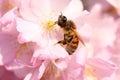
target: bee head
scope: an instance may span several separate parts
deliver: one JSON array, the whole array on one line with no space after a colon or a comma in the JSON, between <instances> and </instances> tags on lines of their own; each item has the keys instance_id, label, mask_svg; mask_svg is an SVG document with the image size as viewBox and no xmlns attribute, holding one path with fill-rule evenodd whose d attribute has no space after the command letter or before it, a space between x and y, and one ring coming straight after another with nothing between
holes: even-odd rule
<instances>
[{"instance_id":1,"label":"bee head","mask_svg":"<svg viewBox=\"0 0 120 80\"><path fill-rule=\"evenodd\" d=\"M61 15L59 15L57 24L61 27L65 27L66 25L67 19L65 15L64 17L61 13Z\"/></svg>"}]
</instances>

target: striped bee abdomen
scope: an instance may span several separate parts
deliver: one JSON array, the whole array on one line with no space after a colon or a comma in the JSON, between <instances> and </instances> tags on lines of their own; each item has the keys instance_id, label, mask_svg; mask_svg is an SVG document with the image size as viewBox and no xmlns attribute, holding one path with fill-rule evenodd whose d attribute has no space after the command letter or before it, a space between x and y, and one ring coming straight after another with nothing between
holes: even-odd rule
<instances>
[{"instance_id":1,"label":"striped bee abdomen","mask_svg":"<svg viewBox=\"0 0 120 80\"><path fill-rule=\"evenodd\" d=\"M70 43L67 44L66 49L66 51L70 54L68 55L72 55L74 53L78 46L79 42L79 39L76 35L75 38L72 39Z\"/></svg>"}]
</instances>

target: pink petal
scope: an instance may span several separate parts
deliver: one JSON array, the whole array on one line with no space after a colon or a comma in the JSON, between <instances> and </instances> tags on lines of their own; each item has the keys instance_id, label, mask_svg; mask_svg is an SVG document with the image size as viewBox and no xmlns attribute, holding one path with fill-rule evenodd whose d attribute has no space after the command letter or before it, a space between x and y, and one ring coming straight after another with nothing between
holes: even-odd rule
<instances>
[{"instance_id":1,"label":"pink petal","mask_svg":"<svg viewBox=\"0 0 120 80\"><path fill-rule=\"evenodd\" d=\"M62 78L64 78L64 80L72 80L70 79L75 80L83 80L84 66L86 61L87 53L85 48L79 47L77 51L72 55L64 58L62 58L54 62L54 63L57 67L62 73Z\"/></svg>"},{"instance_id":2,"label":"pink petal","mask_svg":"<svg viewBox=\"0 0 120 80\"><path fill-rule=\"evenodd\" d=\"M50 0L35 0L37 1L32 0L28 2L31 4L29 4L32 11L35 15L39 16L43 16L47 14L51 11L50 6Z\"/></svg>"},{"instance_id":3,"label":"pink petal","mask_svg":"<svg viewBox=\"0 0 120 80\"><path fill-rule=\"evenodd\" d=\"M16 20L15 20L17 8L13 8L13 9L6 13L0 20L0 25L2 32L8 33L10 35L14 36L18 35L18 33L16 29Z\"/></svg>"},{"instance_id":4,"label":"pink petal","mask_svg":"<svg viewBox=\"0 0 120 80\"><path fill-rule=\"evenodd\" d=\"M84 65L86 61L87 55L88 53L86 47L84 46L81 47L82 44L80 44L77 49L75 53L73 54L72 59L73 60L74 60L79 64Z\"/></svg>"},{"instance_id":5,"label":"pink petal","mask_svg":"<svg viewBox=\"0 0 120 80\"><path fill-rule=\"evenodd\" d=\"M34 69L33 68L23 67L15 70L14 71L15 75L20 78L24 78L26 75L27 74L30 72L32 72Z\"/></svg>"},{"instance_id":6,"label":"pink petal","mask_svg":"<svg viewBox=\"0 0 120 80\"><path fill-rule=\"evenodd\" d=\"M45 47L50 44L51 45L52 43L52 45L56 43L57 43L57 38L61 38L59 37L58 36L60 32L56 30L56 32L52 31L55 33L51 34L52 33L51 31L49 35L47 31L46 32L43 26L41 26L37 23L23 20L18 18L17 21L17 29L19 33L20 31L19 37L18 35L18 40L20 43L29 42L34 42L38 44L36 45L39 45L41 47Z\"/></svg>"},{"instance_id":7,"label":"pink petal","mask_svg":"<svg viewBox=\"0 0 120 80\"><path fill-rule=\"evenodd\" d=\"M120 14L120 4L119 6L120 0L107 0L108 4L109 2L114 8L115 6L115 12L116 10L119 16Z\"/></svg>"},{"instance_id":8,"label":"pink petal","mask_svg":"<svg viewBox=\"0 0 120 80\"><path fill-rule=\"evenodd\" d=\"M83 80L84 66L86 61L87 53L85 48L78 47L78 50L73 54L74 55L70 57L72 58L68 61L67 74L66 72L67 77L68 78L64 80L71 80L69 79L78 80ZM70 67L69 68L69 66L70 66Z\"/></svg>"},{"instance_id":9,"label":"pink petal","mask_svg":"<svg viewBox=\"0 0 120 80\"><path fill-rule=\"evenodd\" d=\"M80 29L84 24L88 24L86 22L86 17L90 16L89 15L89 12L85 10L83 11L81 11L81 12L78 17L77 17L71 20L73 20L73 21L76 25L77 29Z\"/></svg>"},{"instance_id":10,"label":"pink petal","mask_svg":"<svg viewBox=\"0 0 120 80\"><path fill-rule=\"evenodd\" d=\"M81 1L79 0L71 0L71 1L68 6L64 9L63 14L68 17L68 18L73 19L79 16L83 9L83 6Z\"/></svg>"},{"instance_id":11,"label":"pink petal","mask_svg":"<svg viewBox=\"0 0 120 80\"><path fill-rule=\"evenodd\" d=\"M15 39L17 38L10 35L1 33L0 34L0 62L1 60L0 65L3 65L13 60L16 54L17 49L16 48L18 44L16 41L18 41ZM6 51L6 49L7 49L7 50Z\"/></svg>"},{"instance_id":12,"label":"pink petal","mask_svg":"<svg viewBox=\"0 0 120 80\"><path fill-rule=\"evenodd\" d=\"M82 58L80 61L80 57L78 61L78 57L79 57L81 56L75 57L78 55L75 56L71 56L71 59L68 58L67 62L66 60L67 67L63 70L64 74L61 75L64 77L64 80L71 80L69 79L76 80L83 80L84 66L84 64L79 62L83 61L82 60ZM84 56L83 55L83 57L84 57ZM65 65L64 64L64 66L65 66ZM61 67L62 67L62 66L61 65Z\"/></svg>"},{"instance_id":13,"label":"pink petal","mask_svg":"<svg viewBox=\"0 0 120 80\"><path fill-rule=\"evenodd\" d=\"M0 18L7 12L11 9L16 6L16 1L14 0L10 1L12 0L0 0L0 6L1 4L0 11ZM12 2L12 3L11 4L11 2Z\"/></svg>"},{"instance_id":14,"label":"pink petal","mask_svg":"<svg viewBox=\"0 0 120 80\"><path fill-rule=\"evenodd\" d=\"M100 58L104 60L108 60L112 58L110 57L114 56L112 55L113 53L113 48L108 46L106 47L99 50L97 50L99 51L95 53L96 57Z\"/></svg>"},{"instance_id":15,"label":"pink petal","mask_svg":"<svg viewBox=\"0 0 120 80\"><path fill-rule=\"evenodd\" d=\"M5 63L5 68L8 70L14 70L19 69L25 66L21 64L20 63L15 61L15 58L14 60L6 64Z\"/></svg>"},{"instance_id":16,"label":"pink petal","mask_svg":"<svg viewBox=\"0 0 120 80\"><path fill-rule=\"evenodd\" d=\"M36 48L35 52L33 56L34 57L38 57L40 59L44 59L42 60L47 59L52 59L63 58L67 56L68 56L68 54L65 50L64 48L59 45L55 44L57 45L49 45L44 48Z\"/></svg>"},{"instance_id":17,"label":"pink petal","mask_svg":"<svg viewBox=\"0 0 120 80\"><path fill-rule=\"evenodd\" d=\"M86 42L90 41L92 32L92 28L89 24L86 23L82 24L80 27L79 25L77 31L83 40L85 42ZM78 21L79 21L79 20L78 19Z\"/></svg>"},{"instance_id":18,"label":"pink petal","mask_svg":"<svg viewBox=\"0 0 120 80\"><path fill-rule=\"evenodd\" d=\"M13 9L9 11L4 15L2 16L4 17L0 18L0 27L3 28L1 27L5 28L4 27L10 29L14 26L16 26L16 24L15 20L17 8L13 8ZM9 28L9 27L10 27L11 28ZM4 31L4 30L3 29L3 31Z\"/></svg>"},{"instance_id":19,"label":"pink petal","mask_svg":"<svg viewBox=\"0 0 120 80\"><path fill-rule=\"evenodd\" d=\"M31 1L29 0L20 0L19 2L19 6L20 10L19 8L20 14L24 19L31 20L36 20L36 16L32 11L30 4Z\"/></svg>"},{"instance_id":20,"label":"pink petal","mask_svg":"<svg viewBox=\"0 0 120 80\"><path fill-rule=\"evenodd\" d=\"M0 78L1 78L5 71L5 68L2 66L0 66Z\"/></svg>"},{"instance_id":21,"label":"pink petal","mask_svg":"<svg viewBox=\"0 0 120 80\"><path fill-rule=\"evenodd\" d=\"M39 79L42 78L42 77L47 66L49 62L45 61L44 61L40 67L39 70L39 76L38 77Z\"/></svg>"},{"instance_id":22,"label":"pink petal","mask_svg":"<svg viewBox=\"0 0 120 80\"><path fill-rule=\"evenodd\" d=\"M113 18L114 17L108 16L102 16L101 14L101 10L100 6L95 6L93 10L92 10L90 15L89 16L86 21L90 26L91 24L92 30L91 40L93 44L95 49L99 47L100 49L100 47L104 47L109 45L113 45L114 39L115 41L115 36L116 30L118 25Z\"/></svg>"},{"instance_id":23,"label":"pink petal","mask_svg":"<svg viewBox=\"0 0 120 80\"><path fill-rule=\"evenodd\" d=\"M28 73L25 77L24 80L30 80L32 75L32 73Z\"/></svg>"},{"instance_id":24,"label":"pink petal","mask_svg":"<svg viewBox=\"0 0 120 80\"><path fill-rule=\"evenodd\" d=\"M41 28L38 24L36 24L33 22L26 21L24 20L18 19L17 22L17 29L20 33L18 39L20 43L28 42L32 42L30 41L35 42L38 44L42 46L46 46L47 45L46 42L47 44L46 39L44 42L43 38L44 39L42 35L43 32Z\"/></svg>"},{"instance_id":25,"label":"pink petal","mask_svg":"<svg viewBox=\"0 0 120 80\"><path fill-rule=\"evenodd\" d=\"M101 6L102 10L107 10L110 6L110 4L105 0L94 0L90 1L92 0L86 0L88 1L84 0L83 3L84 5L85 3L85 9L89 10L90 12L92 8L97 5ZM109 1L110 1L111 0L109 0Z\"/></svg>"},{"instance_id":26,"label":"pink petal","mask_svg":"<svg viewBox=\"0 0 120 80\"><path fill-rule=\"evenodd\" d=\"M93 58L88 60L88 64L94 68L95 69L94 74L96 76L99 78L101 78L109 76L116 70L117 70L117 69L116 65L110 62L102 60L102 59L97 58ZM104 73L103 74L103 72L104 72Z\"/></svg>"},{"instance_id":27,"label":"pink petal","mask_svg":"<svg viewBox=\"0 0 120 80\"><path fill-rule=\"evenodd\" d=\"M79 66L78 68L68 67L68 70L66 79L63 80L71 80L69 79L76 80L84 80L83 74L84 70L84 68Z\"/></svg>"},{"instance_id":28,"label":"pink petal","mask_svg":"<svg viewBox=\"0 0 120 80\"><path fill-rule=\"evenodd\" d=\"M1 19L0 17L0 21L2 24L6 24L4 23L8 24L11 20L12 22L15 18L16 14L15 13L17 10L16 6L15 8L14 8L6 13L6 14L3 15ZM8 23L6 23L7 21Z\"/></svg>"},{"instance_id":29,"label":"pink petal","mask_svg":"<svg viewBox=\"0 0 120 80\"><path fill-rule=\"evenodd\" d=\"M28 74L31 72L32 73L36 68L31 67L27 66L25 65L27 64L23 64L14 60L15 61L10 62L10 63L5 65L5 68L8 70L14 71L14 73L17 77L22 78L23 78ZM22 73L22 74L21 75L21 73Z\"/></svg>"},{"instance_id":30,"label":"pink petal","mask_svg":"<svg viewBox=\"0 0 120 80\"><path fill-rule=\"evenodd\" d=\"M31 71L29 71L29 72L24 79L26 80L30 79L31 80L40 80L41 76L42 77L48 63L47 61L43 61L40 65L36 67ZM40 61L40 60L39 59L39 61Z\"/></svg>"},{"instance_id":31,"label":"pink petal","mask_svg":"<svg viewBox=\"0 0 120 80\"><path fill-rule=\"evenodd\" d=\"M51 11L59 12L59 13L65 8L69 5L70 1L71 0L50 0L50 5Z\"/></svg>"},{"instance_id":32,"label":"pink petal","mask_svg":"<svg viewBox=\"0 0 120 80\"><path fill-rule=\"evenodd\" d=\"M113 6L117 8L118 9L120 9L120 4L119 6L120 0L107 0L108 2L109 3Z\"/></svg>"},{"instance_id":33,"label":"pink petal","mask_svg":"<svg viewBox=\"0 0 120 80\"><path fill-rule=\"evenodd\" d=\"M39 17L44 16L50 12L51 11L50 6L50 1L48 0L36 0L38 1L30 0L25 0L27 1L21 0L20 4L21 2L20 7L20 12L23 18L29 20L35 20Z\"/></svg>"},{"instance_id":34,"label":"pink petal","mask_svg":"<svg viewBox=\"0 0 120 80\"><path fill-rule=\"evenodd\" d=\"M2 75L0 75L0 80L21 80L21 79L17 77L14 73L14 72L6 70L4 67L0 67L0 72L1 70Z\"/></svg>"}]
</instances>

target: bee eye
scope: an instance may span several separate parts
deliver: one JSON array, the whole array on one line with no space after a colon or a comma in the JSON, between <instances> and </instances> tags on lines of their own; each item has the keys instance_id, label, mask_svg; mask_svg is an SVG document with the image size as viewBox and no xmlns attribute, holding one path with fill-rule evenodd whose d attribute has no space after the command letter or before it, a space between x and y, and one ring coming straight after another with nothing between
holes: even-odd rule
<instances>
[{"instance_id":1,"label":"bee eye","mask_svg":"<svg viewBox=\"0 0 120 80\"><path fill-rule=\"evenodd\" d=\"M67 19L64 15L62 18L63 23L64 22L68 21L67 20Z\"/></svg>"}]
</instances>

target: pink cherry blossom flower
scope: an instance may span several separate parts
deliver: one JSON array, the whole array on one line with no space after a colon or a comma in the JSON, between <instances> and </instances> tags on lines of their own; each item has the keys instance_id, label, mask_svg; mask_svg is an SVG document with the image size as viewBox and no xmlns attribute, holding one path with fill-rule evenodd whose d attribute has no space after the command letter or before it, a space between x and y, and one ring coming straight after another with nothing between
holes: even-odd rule
<instances>
[{"instance_id":1,"label":"pink cherry blossom flower","mask_svg":"<svg viewBox=\"0 0 120 80\"><path fill-rule=\"evenodd\" d=\"M20 44L18 41L18 33L19 33L16 28L16 20L17 12L16 14L17 8L13 8L13 9L5 14L0 20L0 45L1 43L0 48L0 65L4 66L7 70L13 70L14 74L20 78L26 77L24 76L26 75L28 71L26 71L22 71L25 73L21 75L23 76L19 75L18 72L20 72L19 70L21 70L22 67L24 70L25 70L25 69L24 68L24 64L25 65L31 64L32 66L31 62L30 62L34 49L34 44L32 43L28 43ZM29 69L26 69L27 70L31 70L31 69L27 67ZM16 69L20 69L18 70L14 70Z\"/></svg>"},{"instance_id":2,"label":"pink cherry blossom flower","mask_svg":"<svg viewBox=\"0 0 120 80\"><path fill-rule=\"evenodd\" d=\"M75 64L72 69L72 62L71 64L67 64L74 60L75 59L70 59L69 61L68 55L64 48L62 48L59 44L55 44L60 40L63 39L62 33L60 30L59 26L55 25L53 25L56 20L57 22L57 19L59 15L61 12L70 19L73 20L78 21L78 18L81 16L85 16L87 12L82 12L82 5L80 1L78 0L72 0L64 3L64 4L60 2L63 5L59 6L59 4L57 9L52 6L59 2L56 2L55 0L56 3L50 3L46 1L40 1L42 5L42 7L41 8L39 3L38 5L35 1L30 0L32 1L21 1L20 5L20 9L19 9L21 17L17 18L17 29L20 33L18 39L20 43L31 42L36 42L38 46L36 46L35 53L34 53L32 58L32 62L36 64L39 60L45 60L37 70L39 70L40 71L35 71L35 73L29 73L26 77L25 79L29 79L34 80L40 79L40 78L44 80L44 79L48 79L50 78L51 80L56 79L56 80L59 78L54 77L54 74L58 71L60 76L60 79L68 80L73 79L78 80L76 79L81 78L81 80L83 80L83 75L84 67L86 56L86 52L83 52L83 53L80 51L81 49L80 47L78 48L79 52L74 53L77 54L83 54L83 56L81 55L83 58L82 57L79 61L82 63L75 63ZM59 70L58 65L54 63L56 60L57 59L59 61L63 60L63 62L66 64L63 64L68 66L71 65L71 68L61 70L60 72ZM72 75L71 71L69 74L69 70L74 71L74 68L76 74L77 72L76 77L72 76ZM80 26L78 25L83 25L75 22L78 29ZM53 68L55 67L55 70L52 70L53 71L55 71L55 73L51 71L51 66ZM65 60L68 60L68 63L65 62L67 61L64 61L64 58L68 58ZM64 77L64 74L68 75L68 77ZM50 5L49 7L45 5ZM78 67L78 72L76 70ZM49 72L50 70L51 74L49 74ZM42 4L42 3L46 3L47 4ZM47 67L48 69L47 71L46 72ZM66 72L63 71L66 70ZM43 9L44 6L44 11ZM39 12L38 10L39 8Z\"/></svg>"},{"instance_id":3,"label":"pink cherry blossom flower","mask_svg":"<svg viewBox=\"0 0 120 80\"><path fill-rule=\"evenodd\" d=\"M114 63L110 63L112 62L111 60L113 53L114 55L113 51L114 47L113 47L116 36L116 32L118 27L118 23L115 20L113 16L106 14L102 13L102 9L101 6L96 4L97 5L93 6L92 10L90 11L90 15L86 17L86 21L88 24L83 27L83 31L81 31L81 34L85 35L86 41L86 47L87 47L89 52L88 54L88 58L86 67L85 76L86 77L85 80L90 80L88 79L95 80L100 80L104 79L104 78L112 75L112 73L114 73L117 68L115 64ZM87 32L84 31L88 30L87 31ZM104 74L101 73L105 72L104 73ZM103 66L100 66L101 65Z\"/></svg>"},{"instance_id":4,"label":"pink cherry blossom flower","mask_svg":"<svg viewBox=\"0 0 120 80\"><path fill-rule=\"evenodd\" d=\"M59 15L61 12L65 15L67 16L68 14L68 19L76 19L74 18L79 17L79 14L86 14L82 12L82 5L80 1L78 0L73 0L70 2L66 0L66 2L60 6L58 4L58 8L57 9L52 5L54 4L55 6L57 2L55 1L52 2L54 3L49 3L49 0L48 2L40 1L42 5L42 3L46 3L47 4L43 4L44 10L39 7L40 4L35 3L37 2L31 1L21 1L20 5L20 9L19 10L22 18L20 19L19 17L17 20L17 30L20 32L19 37L19 41L20 43L29 42L36 42L38 46L34 55L33 54L33 58L35 57L42 56L43 59L43 56L50 56L46 58L48 58L56 56L58 56L58 57L55 58L62 57L64 57L68 55L64 49L62 50L61 49L63 48L57 44L56 44L59 40L63 39L62 32L60 30L59 26L53 26L54 22L58 20L57 19ZM71 6L74 8L78 7L78 9L74 9L74 11L72 11ZM76 14L75 17L72 17L74 16L69 14L69 13L74 14ZM62 52L59 53L59 49L60 50L64 52L60 53ZM49 7L45 5L50 5L50 7ZM39 10L39 11L37 10L38 8ZM25 6L23 5L26 4ZM59 56L57 55L59 54ZM55 49L57 50L54 50ZM56 53L58 54L55 54Z\"/></svg>"},{"instance_id":5,"label":"pink cherry blossom flower","mask_svg":"<svg viewBox=\"0 0 120 80\"><path fill-rule=\"evenodd\" d=\"M79 16L80 12L82 12L81 9L82 11L82 6L81 2L77 0L73 1L70 2L66 0L66 2L60 6L59 5L57 9L54 9L53 4L56 5L57 2L55 1L52 2L54 3L45 2L40 0L40 3L39 4L37 4L38 2L37 3L33 1L29 1L27 3L27 1L25 2L21 1L20 9L20 13L21 15L26 21L22 22L22 20L18 20L17 26L18 24L17 28L20 33L20 39L19 37L20 42L32 41L37 43L38 45L40 44L42 48L43 44L46 48L46 45L50 44L54 44L61 39L62 35L61 37L59 34L61 34L59 28L57 26L53 26L54 22L58 20L57 19L59 15L61 12L65 15L67 16L68 14L68 18L76 18L72 16L74 15L71 15L68 13L74 14L76 17ZM76 8L77 7L80 9L75 10L74 13L73 12L71 9L71 5L72 6ZM44 9L44 10L39 7L39 6L41 2L41 4L43 4ZM32 31L33 32L35 33L32 35L30 35ZM69 2L69 6L67 8L66 5L68 5ZM29 24L31 25L28 25L27 26L27 21L28 23ZM26 28L23 28L21 27L25 27L26 25ZM50 5L50 7L48 6L45 5ZM33 22L29 22L30 21L34 21ZM47 3L45 4L42 3ZM23 5L26 4L25 6ZM60 7L60 11L59 9ZM75 15L76 13L77 15ZM59 37L57 36L59 35ZM75 4L77 5L74 5ZM52 41L49 41L50 40Z\"/></svg>"}]
</instances>

